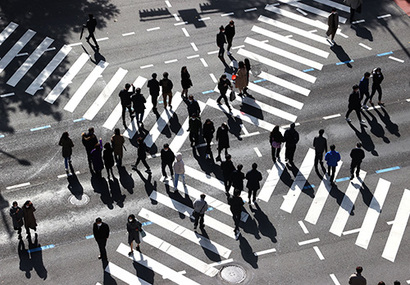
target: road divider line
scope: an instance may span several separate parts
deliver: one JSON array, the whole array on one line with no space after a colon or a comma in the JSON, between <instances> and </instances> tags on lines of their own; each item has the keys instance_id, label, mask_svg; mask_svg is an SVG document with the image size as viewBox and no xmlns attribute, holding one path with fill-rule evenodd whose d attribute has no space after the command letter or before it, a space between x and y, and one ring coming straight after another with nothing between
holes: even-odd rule
<instances>
[{"instance_id":1,"label":"road divider line","mask_svg":"<svg viewBox=\"0 0 410 285\"><path fill-rule=\"evenodd\" d=\"M254 150L258 157L262 157L262 155L260 151L257 147L254 147Z\"/></svg>"},{"instance_id":2,"label":"road divider line","mask_svg":"<svg viewBox=\"0 0 410 285\"><path fill-rule=\"evenodd\" d=\"M190 43L194 51L198 51L198 49L195 43L193 42Z\"/></svg>"},{"instance_id":3,"label":"road divider line","mask_svg":"<svg viewBox=\"0 0 410 285\"><path fill-rule=\"evenodd\" d=\"M378 58L379 57L387 55L392 54L394 53L391 51L389 52L388 52L377 54Z\"/></svg>"},{"instance_id":4,"label":"road divider line","mask_svg":"<svg viewBox=\"0 0 410 285\"><path fill-rule=\"evenodd\" d=\"M364 18L363 20L362 18L361 20L359 20L351 22L351 24L356 24L365 22Z\"/></svg>"},{"instance_id":5,"label":"road divider line","mask_svg":"<svg viewBox=\"0 0 410 285\"><path fill-rule=\"evenodd\" d=\"M125 37L126 36L136 35L135 34L135 32L128 32L130 33L125 33L121 35Z\"/></svg>"},{"instance_id":6,"label":"road divider line","mask_svg":"<svg viewBox=\"0 0 410 285\"><path fill-rule=\"evenodd\" d=\"M152 64L147 64L149 65L140 66L140 69L144 69L155 66Z\"/></svg>"},{"instance_id":7,"label":"road divider line","mask_svg":"<svg viewBox=\"0 0 410 285\"><path fill-rule=\"evenodd\" d=\"M276 249L274 248L270 249L269 249L257 252L254 252L254 256L259 256L264 255L269 253L273 253L276 252Z\"/></svg>"},{"instance_id":8,"label":"road divider line","mask_svg":"<svg viewBox=\"0 0 410 285\"><path fill-rule=\"evenodd\" d=\"M204 58L200 58L200 60L202 63L204 67L208 67L208 65Z\"/></svg>"},{"instance_id":9,"label":"road divider line","mask_svg":"<svg viewBox=\"0 0 410 285\"><path fill-rule=\"evenodd\" d=\"M159 27L155 27L147 29L147 32L158 30L161 28Z\"/></svg>"},{"instance_id":10,"label":"road divider line","mask_svg":"<svg viewBox=\"0 0 410 285\"><path fill-rule=\"evenodd\" d=\"M379 170L375 171L377 174L383 173L396 170L398 170L401 168L398 166L394 166L396 167L392 167Z\"/></svg>"},{"instance_id":11,"label":"road divider line","mask_svg":"<svg viewBox=\"0 0 410 285\"><path fill-rule=\"evenodd\" d=\"M182 28L182 30L184 34L186 37L190 37L190 36L186 28Z\"/></svg>"},{"instance_id":12,"label":"road divider line","mask_svg":"<svg viewBox=\"0 0 410 285\"><path fill-rule=\"evenodd\" d=\"M389 58L398 62L403 63L404 63L404 60L402 60L392 56L389 56Z\"/></svg>"},{"instance_id":13,"label":"road divider line","mask_svg":"<svg viewBox=\"0 0 410 285\"><path fill-rule=\"evenodd\" d=\"M326 120L339 117L342 115L340 114L336 114L332 115L323 117L324 120Z\"/></svg>"},{"instance_id":14,"label":"road divider line","mask_svg":"<svg viewBox=\"0 0 410 285\"><path fill-rule=\"evenodd\" d=\"M360 228L356 228L358 229L347 230L349 231L345 231L341 234L345 235L348 235L360 232Z\"/></svg>"},{"instance_id":15,"label":"road divider line","mask_svg":"<svg viewBox=\"0 0 410 285\"><path fill-rule=\"evenodd\" d=\"M324 260L325 259L319 248L316 246L313 247L313 248L316 253L318 256L320 260Z\"/></svg>"},{"instance_id":16,"label":"road divider line","mask_svg":"<svg viewBox=\"0 0 410 285\"><path fill-rule=\"evenodd\" d=\"M365 48L369 50L372 50L372 48L362 43L359 43L359 46L363 46L361 47Z\"/></svg>"},{"instance_id":17,"label":"road divider line","mask_svg":"<svg viewBox=\"0 0 410 285\"><path fill-rule=\"evenodd\" d=\"M36 131L45 129L50 128L51 128L51 125L47 125L43 126L34 128L31 128L30 131Z\"/></svg>"},{"instance_id":18,"label":"road divider line","mask_svg":"<svg viewBox=\"0 0 410 285\"><path fill-rule=\"evenodd\" d=\"M305 234L309 234L309 232L306 226L301 219L299 222L298 220L298 223L302 229Z\"/></svg>"},{"instance_id":19,"label":"road divider line","mask_svg":"<svg viewBox=\"0 0 410 285\"><path fill-rule=\"evenodd\" d=\"M341 285L341 284L336 277L335 274L331 274L329 275L335 285Z\"/></svg>"},{"instance_id":20,"label":"road divider line","mask_svg":"<svg viewBox=\"0 0 410 285\"><path fill-rule=\"evenodd\" d=\"M221 18L222 17L230 16L234 14L234 12L231 12L227 13L221 14Z\"/></svg>"},{"instance_id":21,"label":"road divider line","mask_svg":"<svg viewBox=\"0 0 410 285\"><path fill-rule=\"evenodd\" d=\"M11 97L9 96L14 96L15 94L13 91L12 93L8 93L1 95L0 94L0 98Z\"/></svg>"},{"instance_id":22,"label":"road divider line","mask_svg":"<svg viewBox=\"0 0 410 285\"><path fill-rule=\"evenodd\" d=\"M178 61L178 59L173 59L171 60L165 61L164 63L166 64L173 63Z\"/></svg>"},{"instance_id":23,"label":"road divider line","mask_svg":"<svg viewBox=\"0 0 410 285\"><path fill-rule=\"evenodd\" d=\"M245 13L255 11L258 9L255 7L253 8L245 9L244 11Z\"/></svg>"},{"instance_id":24,"label":"road divider line","mask_svg":"<svg viewBox=\"0 0 410 285\"><path fill-rule=\"evenodd\" d=\"M174 26L185 25L189 23L185 21L186 22L183 22L175 23Z\"/></svg>"},{"instance_id":25,"label":"road divider line","mask_svg":"<svg viewBox=\"0 0 410 285\"><path fill-rule=\"evenodd\" d=\"M15 184L17 185L8 186L7 185L6 190L10 190L23 187L29 186L31 185L30 182L25 182L27 183Z\"/></svg>"},{"instance_id":26,"label":"road divider line","mask_svg":"<svg viewBox=\"0 0 410 285\"><path fill-rule=\"evenodd\" d=\"M199 18L198 21L204 21L212 19L209 17L203 17L205 18Z\"/></svg>"},{"instance_id":27,"label":"road divider line","mask_svg":"<svg viewBox=\"0 0 410 285\"><path fill-rule=\"evenodd\" d=\"M172 6L170 2L171 1L165 0L165 2L168 8L171 8Z\"/></svg>"},{"instance_id":28,"label":"road divider line","mask_svg":"<svg viewBox=\"0 0 410 285\"><path fill-rule=\"evenodd\" d=\"M319 238L313 238L315 239L305 240L307 241L298 242L298 245L301 246L317 242L321 241L320 240Z\"/></svg>"},{"instance_id":29,"label":"road divider line","mask_svg":"<svg viewBox=\"0 0 410 285\"><path fill-rule=\"evenodd\" d=\"M391 14L384 14L386 15L377 16L377 19L381 19L389 17L391 17Z\"/></svg>"}]
</instances>

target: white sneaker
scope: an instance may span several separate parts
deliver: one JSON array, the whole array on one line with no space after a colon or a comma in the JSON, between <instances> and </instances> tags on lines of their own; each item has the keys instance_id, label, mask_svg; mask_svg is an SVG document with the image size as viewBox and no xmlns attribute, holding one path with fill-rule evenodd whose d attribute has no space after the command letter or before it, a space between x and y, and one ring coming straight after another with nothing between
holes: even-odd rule
<instances>
[{"instance_id":1,"label":"white sneaker","mask_svg":"<svg viewBox=\"0 0 410 285\"><path fill-rule=\"evenodd\" d=\"M367 105L363 105L362 108L363 109L367 110L369 107Z\"/></svg>"},{"instance_id":2,"label":"white sneaker","mask_svg":"<svg viewBox=\"0 0 410 285\"><path fill-rule=\"evenodd\" d=\"M231 55L230 51L227 51L227 55L230 56Z\"/></svg>"},{"instance_id":3,"label":"white sneaker","mask_svg":"<svg viewBox=\"0 0 410 285\"><path fill-rule=\"evenodd\" d=\"M351 122L351 119L346 117L345 119L347 122Z\"/></svg>"},{"instance_id":4,"label":"white sneaker","mask_svg":"<svg viewBox=\"0 0 410 285\"><path fill-rule=\"evenodd\" d=\"M367 122L365 120L361 120L360 123L361 124L365 124Z\"/></svg>"}]
</instances>

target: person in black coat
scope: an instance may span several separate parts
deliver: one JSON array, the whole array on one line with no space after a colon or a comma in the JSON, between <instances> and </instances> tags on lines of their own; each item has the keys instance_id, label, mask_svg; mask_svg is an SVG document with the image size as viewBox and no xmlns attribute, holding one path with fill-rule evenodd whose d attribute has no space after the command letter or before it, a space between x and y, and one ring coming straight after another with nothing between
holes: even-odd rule
<instances>
[{"instance_id":1,"label":"person in black coat","mask_svg":"<svg viewBox=\"0 0 410 285\"><path fill-rule=\"evenodd\" d=\"M136 88L135 93L136 94L132 95L131 100L133 104L134 111L136 116L137 124L138 126L143 125L143 122L142 122L144 114L146 100L141 92L141 90L140 88Z\"/></svg>"},{"instance_id":2,"label":"person in black coat","mask_svg":"<svg viewBox=\"0 0 410 285\"><path fill-rule=\"evenodd\" d=\"M260 182L262 179L262 174L257 169L257 165L258 164L254 163L252 164L252 168L251 170L247 172L246 176L247 182L246 186L249 190L248 199L249 204L256 201L256 193L260 188ZM253 194L253 199L251 200L252 196Z\"/></svg>"},{"instance_id":3,"label":"person in black coat","mask_svg":"<svg viewBox=\"0 0 410 285\"><path fill-rule=\"evenodd\" d=\"M186 66L183 66L181 69L181 84L182 88L181 97L185 99L188 97L188 89L193 86L192 82L190 78L190 75L188 71Z\"/></svg>"},{"instance_id":4,"label":"person in black coat","mask_svg":"<svg viewBox=\"0 0 410 285\"><path fill-rule=\"evenodd\" d=\"M107 172L108 178L109 180L110 178L110 171L112 175L114 179L115 178L112 167L114 166L114 163L113 150L110 143L108 142L104 144L103 157L103 161Z\"/></svg>"},{"instance_id":5,"label":"person in black coat","mask_svg":"<svg viewBox=\"0 0 410 285\"><path fill-rule=\"evenodd\" d=\"M94 33L97 25L97 21L94 17L93 14L88 14L89 18L86 23L87 24L83 25L83 28L87 28L89 35L90 36L86 37L87 42L89 42L90 38L92 38L94 43L97 50L99 49L99 46L96 40Z\"/></svg>"},{"instance_id":6,"label":"person in black coat","mask_svg":"<svg viewBox=\"0 0 410 285\"><path fill-rule=\"evenodd\" d=\"M167 177L166 170L165 170L167 165L169 167L171 176L173 177L173 168L172 166L175 159L175 155L171 149L169 147L169 143L168 145L167 143L163 145L163 149L161 151L161 164L162 174L166 179Z\"/></svg>"},{"instance_id":7,"label":"person in black coat","mask_svg":"<svg viewBox=\"0 0 410 285\"><path fill-rule=\"evenodd\" d=\"M232 214L235 226L235 230L236 234L239 230L239 225L242 211L244 203L241 197L240 196L240 191L236 190L234 190L234 195L229 198L228 201L229 206L230 204L230 209Z\"/></svg>"},{"instance_id":8,"label":"person in black coat","mask_svg":"<svg viewBox=\"0 0 410 285\"><path fill-rule=\"evenodd\" d=\"M154 112L157 108L157 99L159 95L160 89L159 81L155 78L157 78L157 74L155 73L152 74L152 79L151 79L148 81L147 86L149 89L149 90L151 97L153 108Z\"/></svg>"},{"instance_id":9,"label":"person in black coat","mask_svg":"<svg viewBox=\"0 0 410 285\"><path fill-rule=\"evenodd\" d=\"M137 139L138 150L137 151L137 159L135 164L133 166L132 164L132 169L136 171L138 170L137 167L140 161L143 163L146 168L146 172L151 175L151 171L149 166L146 161L146 157L147 157L146 153L148 148L143 140L142 136Z\"/></svg>"},{"instance_id":10,"label":"person in black coat","mask_svg":"<svg viewBox=\"0 0 410 285\"><path fill-rule=\"evenodd\" d=\"M198 116L200 116L201 109L200 108L198 101L194 99L193 95L189 95L188 98L188 100L184 100L184 101L187 105L187 108L189 117L192 117L193 114L195 114Z\"/></svg>"},{"instance_id":11,"label":"person in black coat","mask_svg":"<svg viewBox=\"0 0 410 285\"><path fill-rule=\"evenodd\" d=\"M290 129L286 130L284 134L285 146L286 146L285 155L285 159L286 159L288 163L293 164L295 149L296 151L296 146L299 140L299 135L297 131L295 129L295 123L290 124Z\"/></svg>"},{"instance_id":12,"label":"person in black coat","mask_svg":"<svg viewBox=\"0 0 410 285\"><path fill-rule=\"evenodd\" d=\"M86 150L89 167L91 173L93 174L94 172L92 166L92 161L91 152L94 148L95 146L98 142L98 140L95 134L94 133L94 128L92 127L88 129L88 133L82 133L82 142Z\"/></svg>"},{"instance_id":13,"label":"person in black coat","mask_svg":"<svg viewBox=\"0 0 410 285\"><path fill-rule=\"evenodd\" d=\"M228 154L226 157L226 160L221 163L221 167L224 179L224 183L227 196L228 194L229 196L229 190L232 185L232 175L235 170L235 168L232 161L231 160L231 155Z\"/></svg>"},{"instance_id":14,"label":"person in black coat","mask_svg":"<svg viewBox=\"0 0 410 285\"><path fill-rule=\"evenodd\" d=\"M222 123L220 127L218 128L216 136L216 140L218 141L218 155L216 159L218 161L220 161L221 160L220 155L222 150L225 149L225 157L229 156L228 155L228 148L230 147L229 142L228 127L226 123Z\"/></svg>"},{"instance_id":15,"label":"person in black coat","mask_svg":"<svg viewBox=\"0 0 410 285\"><path fill-rule=\"evenodd\" d=\"M243 165L242 164L238 164L237 167L237 169L233 171L232 176L232 185L234 188L234 192L237 191L241 192L243 189L243 182L245 178L245 176L243 172L241 170L243 169Z\"/></svg>"},{"instance_id":16,"label":"person in black coat","mask_svg":"<svg viewBox=\"0 0 410 285\"><path fill-rule=\"evenodd\" d=\"M23 211L18 205L17 201L15 201L12 203L12 207L10 209L10 215L12 218L13 226L14 230L16 230L18 234L18 238L20 239L22 238L21 234L23 225L24 225L23 219L24 215Z\"/></svg>"},{"instance_id":17,"label":"person in black coat","mask_svg":"<svg viewBox=\"0 0 410 285\"><path fill-rule=\"evenodd\" d=\"M135 92L135 88L133 84L131 84L127 83L126 85L125 83L125 88L120 91L119 94L121 104L122 108L122 118L124 127L127 128L125 119L125 115L126 109L128 109L131 121L133 118L133 113L131 107L131 102L132 104L131 97L134 92ZM129 91L131 87L132 85L132 91Z\"/></svg>"},{"instance_id":18,"label":"person in black coat","mask_svg":"<svg viewBox=\"0 0 410 285\"><path fill-rule=\"evenodd\" d=\"M100 251L100 255L97 257L100 259L106 260L107 258L106 245L108 237L110 232L109 227L106 223L102 222L102 218L98 217L93 225L93 234L96 241L98 245Z\"/></svg>"},{"instance_id":19,"label":"person in black coat","mask_svg":"<svg viewBox=\"0 0 410 285\"><path fill-rule=\"evenodd\" d=\"M368 107L366 104L369 99L370 99L369 90L369 82L370 74L369 72L365 72L363 78L360 80L359 85L360 94L361 96L360 100L362 100L364 96L365 98L365 99L362 106L363 109L368 109Z\"/></svg>"},{"instance_id":20,"label":"person in black coat","mask_svg":"<svg viewBox=\"0 0 410 285\"><path fill-rule=\"evenodd\" d=\"M198 145L199 143L199 137L201 130L202 126L200 118L194 113L189 119L189 127L188 129L189 133L189 137L191 144L191 146Z\"/></svg>"},{"instance_id":21,"label":"person in black coat","mask_svg":"<svg viewBox=\"0 0 410 285\"><path fill-rule=\"evenodd\" d=\"M384 106L384 104L381 100L382 96L382 93L381 84L384 79L384 77L382 73L381 72L381 68L379 67L373 71L372 76L373 77L372 90L370 97L369 103L372 104L372 99L376 91L378 92L378 104L382 106Z\"/></svg>"},{"instance_id":22,"label":"person in black coat","mask_svg":"<svg viewBox=\"0 0 410 285\"><path fill-rule=\"evenodd\" d=\"M220 95L217 99L217 104L220 105L221 105L221 100L224 99L225 103L227 106L230 113L232 110L230 104L229 106L229 101L226 94L229 88L230 89L232 90L232 85L230 81L227 77L226 74L223 74L220 78L218 82L218 89L220 93Z\"/></svg>"},{"instance_id":23,"label":"person in black coat","mask_svg":"<svg viewBox=\"0 0 410 285\"><path fill-rule=\"evenodd\" d=\"M359 177L360 170L361 164L363 160L365 157L365 153L363 149L361 148L362 146L363 145L359 142L358 142L355 148L351 150L350 156L352 159L350 167L350 171L351 175L350 179L351 181L354 177L354 171L356 168L356 177Z\"/></svg>"},{"instance_id":24,"label":"person in black coat","mask_svg":"<svg viewBox=\"0 0 410 285\"><path fill-rule=\"evenodd\" d=\"M225 30L223 26L220 26L219 30L220 30L216 37L216 43L219 48L218 56L221 61L225 64L226 63L224 57L224 45L226 42L226 40L224 32Z\"/></svg>"},{"instance_id":25,"label":"person in black coat","mask_svg":"<svg viewBox=\"0 0 410 285\"><path fill-rule=\"evenodd\" d=\"M142 230L142 225L135 217L135 215L131 214L128 218L127 226L128 238L128 242L130 246L131 251L129 252L129 256L132 256L133 252L133 241L135 241L137 245L136 246L136 250L140 252L141 252L140 247L140 234Z\"/></svg>"},{"instance_id":26,"label":"person in black coat","mask_svg":"<svg viewBox=\"0 0 410 285\"><path fill-rule=\"evenodd\" d=\"M352 87L353 91L349 97L348 110L345 116L346 121L351 122L351 120L349 117L350 113L353 111L355 111L360 122L360 124L364 124L366 122L365 121L361 119L361 99L360 95L359 86L357 85L355 85Z\"/></svg>"},{"instance_id":27,"label":"person in black coat","mask_svg":"<svg viewBox=\"0 0 410 285\"><path fill-rule=\"evenodd\" d=\"M225 34L228 45L227 46L227 51L228 57L230 54L230 49L232 46L233 37L235 36L235 27L233 19L232 21L231 19L229 23L225 28Z\"/></svg>"},{"instance_id":28,"label":"person in black coat","mask_svg":"<svg viewBox=\"0 0 410 285\"><path fill-rule=\"evenodd\" d=\"M210 154L211 154L211 144L215 130L213 122L210 119L206 119L205 123L203 125L203 136L206 142L206 159L208 159Z\"/></svg>"}]
</instances>

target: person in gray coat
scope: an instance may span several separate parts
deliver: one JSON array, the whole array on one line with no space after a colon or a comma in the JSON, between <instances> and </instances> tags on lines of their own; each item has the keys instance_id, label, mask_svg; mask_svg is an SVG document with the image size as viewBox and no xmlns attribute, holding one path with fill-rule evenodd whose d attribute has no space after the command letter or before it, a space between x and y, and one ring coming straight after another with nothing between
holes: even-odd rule
<instances>
[{"instance_id":1,"label":"person in gray coat","mask_svg":"<svg viewBox=\"0 0 410 285\"><path fill-rule=\"evenodd\" d=\"M18 238L21 239L21 234L23 223L23 215L24 217L23 211L18 205L18 204L15 200L12 204L12 206L10 209L10 215L12 218L13 226L14 230L16 230L18 234Z\"/></svg>"},{"instance_id":2,"label":"person in gray coat","mask_svg":"<svg viewBox=\"0 0 410 285\"><path fill-rule=\"evenodd\" d=\"M202 229L205 227L204 224L204 215L207 209L208 209L208 205L206 201L205 200L206 195L205 194L201 194L200 197L201 198L194 201L193 206L194 210L192 214L195 219L194 224L194 229L197 229L198 223L199 220L200 229Z\"/></svg>"},{"instance_id":3,"label":"person in gray coat","mask_svg":"<svg viewBox=\"0 0 410 285\"><path fill-rule=\"evenodd\" d=\"M333 44L335 43L334 40L335 35L337 31L339 23L339 17L336 8L332 8L332 12L331 13L328 17L328 29L326 33L327 37L331 35L331 40Z\"/></svg>"}]
</instances>

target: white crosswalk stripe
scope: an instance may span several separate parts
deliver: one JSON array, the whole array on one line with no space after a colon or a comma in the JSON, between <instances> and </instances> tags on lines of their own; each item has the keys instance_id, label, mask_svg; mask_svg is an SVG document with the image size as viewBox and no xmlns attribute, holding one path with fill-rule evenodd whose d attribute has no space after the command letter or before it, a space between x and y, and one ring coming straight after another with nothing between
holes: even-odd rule
<instances>
[{"instance_id":1,"label":"white crosswalk stripe","mask_svg":"<svg viewBox=\"0 0 410 285\"><path fill-rule=\"evenodd\" d=\"M13 22L10 22L7 27L5 27L3 31L0 34L0 47L6 39L13 33L18 26L19 25Z\"/></svg>"},{"instance_id":2,"label":"white crosswalk stripe","mask_svg":"<svg viewBox=\"0 0 410 285\"><path fill-rule=\"evenodd\" d=\"M258 76L259 77L267 80L273 83L281 86L298 93L302 95L308 96L310 94L310 90L300 86L293 83L280 78L262 71Z\"/></svg>"},{"instance_id":3,"label":"white crosswalk stripe","mask_svg":"<svg viewBox=\"0 0 410 285\"><path fill-rule=\"evenodd\" d=\"M133 285L151 285L151 283L147 282L144 280L118 266L111 262L109 262L109 263L105 269L106 272L115 277L128 284Z\"/></svg>"},{"instance_id":4,"label":"white crosswalk stripe","mask_svg":"<svg viewBox=\"0 0 410 285\"><path fill-rule=\"evenodd\" d=\"M330 0L312 0L314 1L331 7L335 7L337 9L345 12L350 13L350 7L347 6Z\"/></svg>"},{"instance_id":5,"label":"white crosswalk stripe","mask_svg":"<svg viewBox=\"0 0 410 285\"><path fill-rule=\"evenodd\" d=\"M276 187L285 168L285 164L278 162L276 162L273 167L270 171L268 176L264 184L261 189L257 198L263 201L268 202ZM283 150L279 153L283 155L284 151Z\"/></svg>"}]
</instances>

